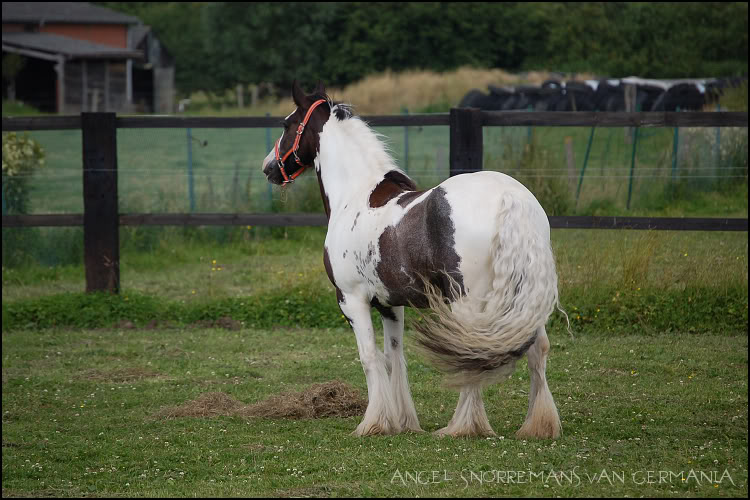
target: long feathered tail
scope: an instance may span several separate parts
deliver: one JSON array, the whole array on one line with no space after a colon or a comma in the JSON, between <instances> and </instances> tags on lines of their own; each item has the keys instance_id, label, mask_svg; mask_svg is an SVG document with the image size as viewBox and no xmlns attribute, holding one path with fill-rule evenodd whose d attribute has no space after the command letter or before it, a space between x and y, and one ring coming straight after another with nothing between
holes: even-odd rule
<instances>
[{"instance_id":1,"label":"long feathered tail","mask_svg":"<svg viewBox=\"0 0 750 500\"><path fill-rule=\"evenodd\" d=\"M535 341L538 329L544 325L558 302L557 277L554 258L550 244L548 219L536 200L523 194L505 193L502 197L496 220L497 231L493 237L491 253L494 276L491 290L483 297L460 294L461 286L446 272L452 288L450 301L439 288L424 280L425 290L432 313L423 314L414 324L418 344L439 369L448 375L446 382L450 386L485 385L510 375L517 361Z\"/></svg>"}]
</instances>

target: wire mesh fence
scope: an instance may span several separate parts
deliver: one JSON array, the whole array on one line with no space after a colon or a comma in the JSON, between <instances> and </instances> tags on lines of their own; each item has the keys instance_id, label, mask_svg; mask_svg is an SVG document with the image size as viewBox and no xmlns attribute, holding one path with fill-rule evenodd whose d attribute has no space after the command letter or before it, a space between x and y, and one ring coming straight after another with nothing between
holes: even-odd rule
<instances>
[{"instance_id":1,"label":"wire mesh fence","mask_svg":"<svg viewBox=\"0 0 750 500\"><path fill-rule=\"evenodd\" d=\"M747 181L747 128L652 128L648 129L572 127L484 127L484 169L504 172L539 190L548 184L564 190L572 203L550 215L584 214L592 204L604 204L625 214L627 208L636 208L678 183L703 191L719 188L723 184ZM278 131L270 129L119 129L117 133L118 153L118 194L121 213L159 213L322 212L316 176L311 173L301 176L293 187L285 190L269 185L261 171L261 163L271 148ZM41 144L46 156L46 166L34 171L29 180L29 213L82 213L81 132L76 130L30 131L29 136ZM396 162L424 189L437 185L449 176L449 128L445 126L378 127Z\"/></svg>"},{"instance_id":2,"label":"wire mesh fence","mask_svg":"<svg viewBox=\"0 0 750 500\"><path fill-rule=\"evenodd\" d=\"M519 179L539 198L549 215L628 215L636 211L641 214L679 189L697 192L719 191L727 186L747 185L747 127L646 128L616 127L484 126L483 131L483 169L500 171ZM300 177L291 188L284 189L268 184L260 166L281 130L270 128L123 128L117 130L118 189L119 213L226 213L323 212L316 176L311 171ZM45 165L26 175L29 197L26 214L75 214L83 212L81 130L54 130L27 133L45 149ZM448 126L394 126L377 128L398 165L414 179L420 189L431 188L450 176L450 130ZM3 247L11 231L31 237L13 236L18 251L39 253L35 245L50 248L39 260L50 265L71 261L76 249L80 228L3 228ZM150 241L158 241L158 231L175 231L175 227L131 231ZM208 231L219 241L230 237L232 229L212 228ZM17 213L6 203L4 174L3 183L3 213ZM728 216L720 205L705 216Z\"/></svg>"}]
</instances>

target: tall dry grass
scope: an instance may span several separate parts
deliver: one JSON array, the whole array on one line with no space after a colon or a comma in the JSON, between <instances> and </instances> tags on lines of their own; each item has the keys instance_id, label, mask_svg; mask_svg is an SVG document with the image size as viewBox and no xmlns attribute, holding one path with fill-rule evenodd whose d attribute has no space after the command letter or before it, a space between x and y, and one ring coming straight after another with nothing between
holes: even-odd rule
<instances>
[{"instance_id":1,"label":"tall dry grass","mask_svg":"<svg viewBox=\"0 0 750 500\"><path fill-rule=\"evenodd\" d=\"M521 74L513 74L500 69L482 69L470 67L462 67L456 70L442 73L424 70L410 70L398 73L389 71L369 76L342 89L334 88L327 89L328 94L336 101L346 102L354 105L356 113L361 115L376 114L397 114L406 108L413 112L432 106L446 104L450 107L458 104L463 96L471 89L479 89L486 92L488 85L500 86L539 85L546 80L552 78L551 73L538 71ZM271 115L286 115L289 111L290 103L289 99L282 99L271 111ZM590 78L590 75L577 75L579 79Z\"/></svg>"},{"instance_id":2,"label":"tall dry grass","mask_svg":"<svg viewBox=\"0 0 750 500\"><path fill-rule=\"evenodd\" d=\"M457 105L465 94L474 88L487 92L489 84L500 87L526 85L538 86L548 79L560 79L559 75L544 71L533 71L514 75L501 69L484 69L465 66L452 71L440 72L425 70L409 70L402 72L387 71L369 76L343 88L328 88L327 92L336 101L352 104L359 115L384 114L399 114L406 108L411 112L421 112L436 108L442 111ZM270 98L259 101L255 106L238 107L235 90L227 90L223 95L215 96L210 99L202 91L191 95L191 103L186 110L189 115L232 116L263 115L268 113L272 116L286 116L293 106L290 91L280 98ZM564 75L563 80L575 79L579 80L596 78L589 74Z\"/></svg>"}]
</instances>

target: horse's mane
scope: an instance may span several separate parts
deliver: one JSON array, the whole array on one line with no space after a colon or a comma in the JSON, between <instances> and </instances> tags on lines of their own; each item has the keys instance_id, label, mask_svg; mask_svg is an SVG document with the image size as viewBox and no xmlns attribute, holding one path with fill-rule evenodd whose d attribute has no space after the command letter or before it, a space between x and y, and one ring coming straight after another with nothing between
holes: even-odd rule
<instances>
[{"instance_id":1,"label":"horse's mane","mask_svg":"<svg viewBox=\"0 0 750 500\"><path fill-rule=\"evenodd\" d=\"M329 95L316 93L309 97L315 100L322 99L327 100L332 115L336 117L340 121L354 117L353 105L341 102L333 101Z\"/></svg>"},{"instance_id":2,"label":"horse's mane","mask_svg":"<svg viewBox=\"0 0 750 500\"><path fill-rule=\"evenodd\" d=\"M397 165L393 157L392 152L387 141L387 137L371 128L368 124L355 114L351 104L333 101L328 95L316 94L312 98L319 99L326 99L330 107L331 115L336 117L338 123L351 133L355 133L359 139L359 143L368 154L364 155L375 163L384 174L390 172L397 172L405 179L411 190L416 189L416 185Z\"/></svg>"}]
</instances>

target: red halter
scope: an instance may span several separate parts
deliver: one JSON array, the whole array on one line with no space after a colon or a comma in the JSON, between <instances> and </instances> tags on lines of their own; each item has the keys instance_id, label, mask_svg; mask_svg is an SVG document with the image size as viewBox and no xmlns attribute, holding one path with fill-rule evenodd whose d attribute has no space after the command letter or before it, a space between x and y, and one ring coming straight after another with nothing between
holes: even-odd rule
<instances>
[{"instance_id":1,"label":"red halter","mask_svg":"<svg viewBox=\"0 0 750 500\"><path fill-rule=\"evenodd\" d=\"M291 183L297 177L310 165L304 165L299 158L297 154L302 134L307 124L314 109L319 105L327 101L324 98L316 101L310 106L304 119L299 125L296 134L295 140L292 148L282 157L280 157L279 148L280 142L283 137L283 132L281 137L276 141L275 148L275 157L284 180L283 184ZM287 175L283 164L292 153L295 159L296 163L302 167L290 176Z\"/></svg>"}]
</instances>

